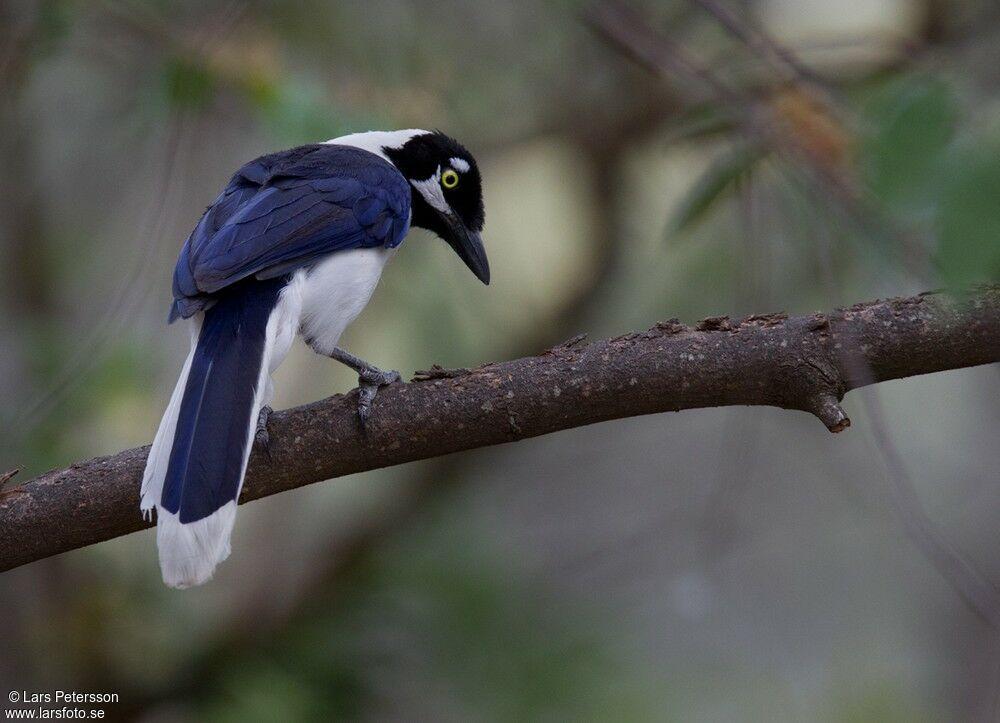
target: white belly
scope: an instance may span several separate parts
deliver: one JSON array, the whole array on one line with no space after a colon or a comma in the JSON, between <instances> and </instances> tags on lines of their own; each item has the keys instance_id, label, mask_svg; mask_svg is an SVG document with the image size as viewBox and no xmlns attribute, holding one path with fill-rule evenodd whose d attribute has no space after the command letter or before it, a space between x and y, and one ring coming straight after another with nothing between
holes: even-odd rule
<instances>
[{"instance_id":1,"label":"white belly","mask_svg":"<svg viewBox=\"0 0 1000 723\"><path fill-rule=\"evenodd\" d=\"M367 304L381 276L384 266L394 253L396 249L373 248L369 249L357 249L335 253L307 272L298 272L293 282L301 299L301 306L299 328L306 340L317 353L328 355L332 353L345 329L354 320Z\"/></svg>"}]
</instances>

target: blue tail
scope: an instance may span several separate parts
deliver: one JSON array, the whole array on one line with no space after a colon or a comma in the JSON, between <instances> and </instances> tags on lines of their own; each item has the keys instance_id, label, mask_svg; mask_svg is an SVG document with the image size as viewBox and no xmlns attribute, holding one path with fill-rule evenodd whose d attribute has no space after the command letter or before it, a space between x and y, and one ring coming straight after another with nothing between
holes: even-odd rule
<instances>
[{"instance_id":1,"label":"blue tail","mask_svg":"<svg viewBox=\"0 0 1000 723\"><path fill-rule=\"evenodd\" d=\"M267 323L285 280L259 281L254 280L234 289L221 298L205 313L180 409L161 499L161 507L178 516L182 525L202 519L238 497L250 440L249 428L256 423L255 399L265 350Z\"/></svg>"},{"instance_id":2,"label":"blue tail","mask_svg":"<svg viewBox=\"0 0 1000 723\"><path fill-rule=\"evenodd\" d=\"M230 536L262 397L259 386L265 378L268 321L287 280L275 279L264 281L249 279L228 288L205 313L195 345L186 368L187 374L179 404L172 403L161 425L163 441L159 433L151 451L143 488L155 496L159 475L163 475L159 495L143 502L144 507L156 503L159 553L164 582L177 588L200 584L210 578L217 564L228 556ZM166 444L170 444L167 465L152 460L163 460Z\"/></svg>"}]
</instances>

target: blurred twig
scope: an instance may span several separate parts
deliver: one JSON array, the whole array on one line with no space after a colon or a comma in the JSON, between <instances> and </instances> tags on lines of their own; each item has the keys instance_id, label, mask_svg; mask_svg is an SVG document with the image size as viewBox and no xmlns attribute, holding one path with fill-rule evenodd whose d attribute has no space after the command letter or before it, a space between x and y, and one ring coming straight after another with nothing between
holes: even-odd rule
<instances>
[{"instance_id":1,"label":"blurred twig","mask_svg":"<svg viewBox=\"0 0 1000 723\"><path fill-rule=\"evenodd\" d=\"M836 209L867 235L892 238L899 247L898 262L921 278L927 266L927 249L909 232L898 229L881 214L864 195L847 161L846 149L850 144L849 134L815 105L813 97L797 88L765 98L732 85L689 56L675 39L654 30L648 18L620 0L604 0L592 6L585 19L595 32L624 54L673 86L679 83L688 91L688 99L693 105L702 100L706 90L749 140L763 144L790 162L787 169L800 177L819 197L832 201Z\"/></svg>"},{"instance_id":2,"label":"blurred twig","mask_svg":"<svg viewBox=\"0 0 1000 723\"><path fill-rule=\"evenodd\" d=\"M840 108L836 90L820 76L796 57L794 53L771 37L763 28L745 22L717 0L689 0L694 4L699 6L711 15L730 33L749 47L751 51L782 77L803 83L824 99L831 108Z\"/></svg>"},{"instance_id":3,"label":"blurred twig","mask_svg":"<svg viewBox=\"0 0 1000 723\"><path fill-rule=\"evenodd\" d=\"M870 423L870 431L885 465L892 504L908 538L959 596L967 606L996 632L1000 633L1000 591L986 579L964 554L952 545L938 532L923 506L901 455L890 436L877 395L870 389L860 396Z\"/></svg>"},{"instance_id":4,"label":"blurred twig","mask_svg":"<svg viewBox=\"0 0 1000 723\"><path fill-rule=\"evenodd\" d=\"M867 386L860 395L869 421L868 430L882 458L886 471L891 504L909 540L952 588L966 606L997 633L1000 633L1000 591L985 578L962 552L952 545L939 533L923 506L902 456L893 441L876 392L868 384L877 378L864 355L857 353L865 341L847 336L838 351L840 361L850 373Z\"/></svg>"},{"instance_id":5,"label":"blurred twig","mask_svg":"<svg viewBox=\"0 0 1000 723\"><path fill-rule=\"evenodd\" d=\"M681 83L688 96L707 88L710 96L726 105L730 111L735 111L736 119L750 127L757 127L762 121L757 104L752 97L729 85L688 55L672 40L652 30L647 19L620 0L605 0L594 5L584 18L593 30L625 55L672 84Z\"/></svg>"},{"instance_id":6,"label":"blurred twig","mask_svg":"<svg viewBox=\"0 0 1000 723\"><path fill-rule=\"evenodd\" d=\"M71 352L44 387L22 404L8 426L7 437L0 442L11 450L79 386L106 355L110 340L121 332L122 324L148 294L151 286L144 282L157 259L152 250L156 248L172 214L176 212L175 204L181 191L181 183L197 114L187 107L173 107L166 121L162 176L152 182L154 200L142 228L137 234L139 251L128 269L122 271L118 288L110 294L101 316L85 334L74 339ZM234 31L247 12L248 5L238 0L230 0L203 23L209 30L193 41L187 42L183 32L168 21L136 15L140 8L105 2L106 9L123 21L147 43L151 43L162 52L187 50L190 55L208 60L227 36ZM31 250L36 244L25 239L21 246Z\"/></svg>"}]
</instances>

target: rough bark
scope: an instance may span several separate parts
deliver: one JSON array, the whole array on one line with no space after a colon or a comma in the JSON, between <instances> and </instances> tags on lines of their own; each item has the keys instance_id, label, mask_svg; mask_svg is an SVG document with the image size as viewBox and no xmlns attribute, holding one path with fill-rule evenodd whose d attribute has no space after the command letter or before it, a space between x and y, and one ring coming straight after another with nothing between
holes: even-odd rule
<instances>
[{"instance_id":1,"label":"rough bark","mask_svg":"<svg viewBox=\"0 0 1000 723\"><path fill-rule=\"evenodd\" d=\"M652 329L592 343L577 338L542 354L467 370L434 369L417 375L412 383L387 386L379 393L366 434L359 427L356 414L356 391L274 414L270 420L270 458L254 450L240 502L245 502L326 479L475 448L504 443L612 419L686 409L735 405L765 405L810 412L836 433L851 424L839 402L848 390L882 381L1000 361L1000 286L979 288L959 300L937 293L865 303L828 313L794 318L772 313L735 321L722 317L705 319L692 328L674 320L660 323ZM138 490L148 446L55 470L0 494L0 571L148 527L139 514Z\"/></svg>"}]
</instances>

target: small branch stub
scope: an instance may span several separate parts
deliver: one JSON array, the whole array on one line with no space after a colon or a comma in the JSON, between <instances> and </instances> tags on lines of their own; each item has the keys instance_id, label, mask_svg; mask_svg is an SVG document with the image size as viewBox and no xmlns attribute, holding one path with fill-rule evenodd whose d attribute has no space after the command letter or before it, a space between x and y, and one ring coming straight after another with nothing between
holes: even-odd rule
<instances>
[{"instance_id":1,"label":"small branch stub","mask_svg":"<svg viewBox=\"0 0 1000 723\"><path fill-rule=\"evenodd\" d=\"M851 426L851 420L841 406L838 400L833 395L820 395L814 399L814 403L810 411L818 417L826 426L829 431L833 433L839 433Z\"/></svg>"}]
</instances>

